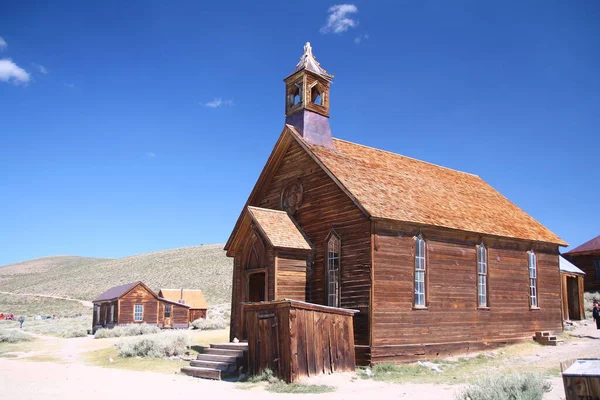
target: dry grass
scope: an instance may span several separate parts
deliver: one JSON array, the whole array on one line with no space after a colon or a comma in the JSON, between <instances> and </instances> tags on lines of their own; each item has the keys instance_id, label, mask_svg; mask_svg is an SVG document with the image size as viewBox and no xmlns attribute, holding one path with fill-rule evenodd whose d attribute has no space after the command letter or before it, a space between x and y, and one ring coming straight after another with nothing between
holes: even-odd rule
<instances>
[{"instance_id":1,"label":"dry grass","mask_svg":"<svg viewBox=\"0 0 600 400\"><path fill-rule=\"evenodd\" d=\"M141 280L153 289L168 288L185 288L202 290L209 305L230 302L232 265L232 260L226 257L221 244L180 248L154 252L117 259L96 259L81 257L48 257L0 267L0 284L2 291L31 294L47 294L85 300L91 300L106 289L117 285Z\"/></svg>"},{"instance_id":2,"label":"dry grass","mask_svg":"<svg viewBox=\"0 0 600 400\"><path fill-rule=\"evenodd\" d=\"M91 309L82 305L81 303L74 301L40 297L32 296L8 295L0 293L0 312L7 314L14 313L17 317L21 315L28 317L32 317L36 315L46 316L55 314L61 317L79 315L77 314L91 315ZM3 286L2 290L5 290Z\"/></svg>"},{"instance_id":3,"label":"dry grass","mask_svg":"<svg viewBox=\"0 0 600 400\"><path fill-rule=\"evenodd\" d=\"M81 337L87 336L87 332L91 327L91 315L74 318L62 318L42 320L34 320L30 318L26 319L23 325L23 331L40 335L66 338ZM0 327L7 328L18 328L19 324L18 321L1 321Z\"/></svg>"}]
</instances>

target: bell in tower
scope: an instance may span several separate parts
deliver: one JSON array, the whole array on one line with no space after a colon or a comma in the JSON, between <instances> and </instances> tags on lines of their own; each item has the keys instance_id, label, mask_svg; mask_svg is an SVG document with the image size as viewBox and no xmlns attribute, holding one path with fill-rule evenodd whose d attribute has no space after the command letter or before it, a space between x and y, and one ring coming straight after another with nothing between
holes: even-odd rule
<instances>
[{"instance_id":1,"label":"bell in tower","mask_svg":"<svg viewBox=\"0 0 600 400\"><path fill-rule=\"evenodd\" d=\"M330 85L334 76L327 73L315 59L308 41L304 47L304 53L293 72L284 80L286 87L286 124L294 126L300 135L308 142L333 148L333 144L329 120L329 103Z\"/></svg>"}]
</instances>

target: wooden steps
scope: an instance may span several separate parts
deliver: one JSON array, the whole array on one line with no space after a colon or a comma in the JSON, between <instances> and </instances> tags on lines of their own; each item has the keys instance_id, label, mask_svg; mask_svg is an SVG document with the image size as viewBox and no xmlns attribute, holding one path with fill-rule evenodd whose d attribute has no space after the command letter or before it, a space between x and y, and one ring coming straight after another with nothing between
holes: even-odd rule
<instances>
[{"instance_id":1,"label":"wooden steps","mask_svg":"<svg viewBox=\"0 0 600 400\"><path fill-rule=\"evenodd\" d=\"M557 340L556 336L551 334L551 332L547 331L536 331L533 340L543 345L550 346L557 346L558 344L562 344L562 340Z\"/></svg>"},{"instance_id":2,"label":"wooden steps","mask_svg":"<svg viewBox=\"0 0 600 400\"><path fill-rule=\"evenodd\" d=\"M244 362L247 358L247 343L224 343L220 344L211 344L209 348L206 348L204 353L198 355L196 360L192 360L189 367L182 367L181 372L187 375L195 377L220 380L228 376L234 376L241 372L241 367L245 368Z\"/></svg>"}]
</instances>

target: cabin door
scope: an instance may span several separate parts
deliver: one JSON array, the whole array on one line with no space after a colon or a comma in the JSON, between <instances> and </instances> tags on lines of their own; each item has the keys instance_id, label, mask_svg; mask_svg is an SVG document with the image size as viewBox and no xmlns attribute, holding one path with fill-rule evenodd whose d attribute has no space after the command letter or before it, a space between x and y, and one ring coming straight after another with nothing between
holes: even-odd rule
<instances>
[{"instance_id":1,"label":"cabin door","mask_svg":"<svg viewBox=\"0 0 600 400\"><path fill-rule=\"evenodd\" d=\"M580 315L579 292L578 283L578 279L575 277L567 277L567 285L568 311L570 320L578 320L582 319Z\"/></svg>"}]
</instances>

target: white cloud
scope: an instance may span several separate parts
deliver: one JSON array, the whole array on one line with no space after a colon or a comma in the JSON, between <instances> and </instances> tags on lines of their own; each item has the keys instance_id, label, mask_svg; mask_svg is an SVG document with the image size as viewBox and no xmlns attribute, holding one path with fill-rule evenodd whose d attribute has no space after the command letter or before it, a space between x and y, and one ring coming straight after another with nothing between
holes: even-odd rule
<instances>
[{"instance_id":1,"label":"white cloud","mask_svg":"<svg viewBox=\"0 0 600 400\"><path fill-rule=\"evenodd\" d=\"M42 65L40 64L32 63L33 66L41 73L45 75L49 73L50 71Z\"/></svg>"},{"instance_id":2,"label":"white cloud","mask_svg":"<svg viewBox=\"0 0 600 400\"><path fill-rule=\"evenodd\" d=\"M360 44L363 40L365 40L369 39L369 35L367 34L360 34L362 35L358 35L354 40L355 45L356 44Z\"/></svg>"},{"instance_id":3,"label":"white cloud","mask_svg":"<svg viewBox=\"0 0 600 400\"><path fill-rule=\"evenodd\" d=\"M223 106L232 106L234 101L230 100L224 100L221 98L215 98L215 99L209 102L205 103L201 103L203 106L211 108L217 108Z\"/></svg>"},{"instance_id":4,"label":"white cloud","mask_svg":"<svg viewBox=\"0 0 600 400\"><path fill-rule=\"evenodd\" d=\"M157 156L156 155L154 152L146 152L146 156L149 158L153 158Z\"/></svg>"},{"instance_id":5,"label":"white cloud","mask_svg":"<svg viewBox=\"0 0 600 400\"><path fill-rule=\"evenodd\" d=\"M4 50L4 49L9 46L8 45L6 41L0 36L0 51Z\"/></svg>"},{"instance_id":6,"label":"white cloud","mask_svg":"<svg viewBox=\"0 0 600 400\"><path fill-rule=\"evenodd\" d=\"M12 83L17 84L26 83L30 81L30 74L9 59L0 59L0 81L7 82L12 81Z\"/></svg>"},{"instance_id":7,"label":"white cloud","mask_svg":"<svg viewBox=\"0 0 600 400\"><path fill-rule=\"evenodd\" d=\"M72 83L65 83L64 86L70 89L75 89L76 87L76 85Z\"/></svg>"},{"instance_id":8,"label":"white cloud","mask_svg":"<svg viewBox=\"0 0 600 400\"><path fill-rule=\"evenodd\" d=\"M340 34L346 31L350 28L354 28L358 25L358 21L351 18L349 14L354 14L358 12L358 8L352 4L341 4L332 6L328 10L329 15L326 24L319 30L324 34L331 32Z\"/></svg>"}]
</instances>

